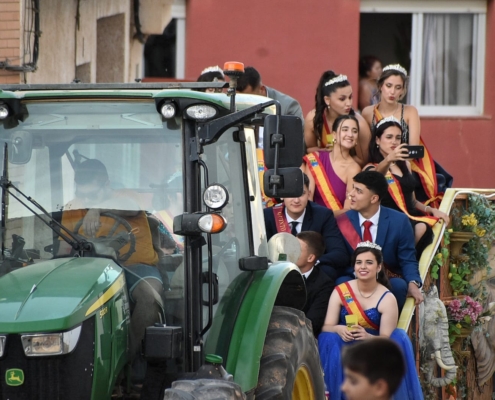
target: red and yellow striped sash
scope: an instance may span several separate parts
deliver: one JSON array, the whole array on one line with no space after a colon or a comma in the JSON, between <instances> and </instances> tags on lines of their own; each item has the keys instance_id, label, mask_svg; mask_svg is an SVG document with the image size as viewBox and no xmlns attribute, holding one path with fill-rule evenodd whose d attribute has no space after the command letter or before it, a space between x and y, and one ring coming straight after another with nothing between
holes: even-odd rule
<instances>
[{"instance_id":1,"label":"red and yellow striped sash","mask_svg":"<svg viewBox=\"0 0 495 400\"><path fill-rule=\"evenodd\" d=\"M321 161L318 155L319 154L315 152L306 155L304 159L315 181L315 183L320 193L327 208L335 211L343 208L342 204L339 201L324 169L321 165Z\"/></svg>"},{"instance_id":2,"label":"red and yellow striped sash","mask_svg":"<svg viewBox=\"0 0 495 400\"><path fill-rule=\"evenodd\" d=\"M424 147L424 158L420 159L411 160L411 169L419 175L423 187L428 199L425 203L427 205L431 205L434 207L438 207L439 203L443 197L443 194L438 194L438 189L435 165L432 157L423 140L421 138L420 142Z\"/></svg>"},{"instance_id":3,"label":"red and yellow striped sash","mask_svg":"<svg viewBox=\"0 0 495 400\"><path fill-rule=\"evenodd\" d=\"M373 107L373 112L375 119L375 124L378 124L379 121L384 118L381 114L378 109L378 105L375 105L374 109Z\"/></svg>"},{"instance_id":4,"label":"red and yellow striped sash","mask_svg":"<svg viewBox=\"0 0 495 400\"><path fill-rule=\"evenodd\" d=\"M264 156L263 149L257 147L256 151L258 167L258 171L261 193L262 197L263 207L271 207L278 203L272 198L265 195L263 185L264 173L266 169L264 161Z\"/></svg>"},{"instance_id":5,"label":"red and yellow striped sash","mask_svg":"<svg viewBox=\"0 0 495 400\"><path fill-rule=\"evenodd\" d=\"M438 218L431 216L413 216L409 214L407 208L403 193L400 185L396 178L389 171L385 176L387 180L389 193L396 204L403 213L407 215L410 219L421 222L425 223L431 226L434 226L438 220Z\"/></svg>"},{"instance_id":6,"label":"red and yellow striped sash","mask_svg":"<svg viewBox=\"0 0 495 400\"><path fill-rule=\"evenodd\" d=\"M348 282L346 282L337 286L336 289L341 299L342 304L347 310L348 314L355 315L358 317L358 324L364 328L379 330L379 326L378 326L370 320L364 311L359 303L355 300L355 296Z\"/></svg>"},{"instance_id":7,"label":"red and yellow striped sash","mask_svg":"<svg viewBox=\"0 0 495 400\"><path fill-rule=\"evenodd\" d=\"M323 115L323 120L324 124L323 125L320 143L320 148L326 148L328 147L333 148L333 144L334 136L330 127L329 127L327 119L325 115Z\"/></svg>"}]
</instances>

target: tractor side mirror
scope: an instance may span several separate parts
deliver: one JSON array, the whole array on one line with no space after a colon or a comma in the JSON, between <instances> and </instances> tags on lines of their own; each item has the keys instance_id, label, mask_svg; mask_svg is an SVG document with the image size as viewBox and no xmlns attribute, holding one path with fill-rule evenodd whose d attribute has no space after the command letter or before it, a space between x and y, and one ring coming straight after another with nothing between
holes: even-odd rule
<instances>
[{"instance_id":1,"label":"tractor side mirror","mask_svg":"<svg viewBox=\"0 0 495 400\"><path fill-rule=\"evenodd\" d=\"M278 168L300 167L303 161L304 151L304 145L302 125L301 119L295 116L284 116L270 115L265 118L263 138L263 146L265 166L269 169L273 169L275 164L276 143L279 145ZM278 133L277 130L277 118L279 119Z\"/></svg>"},{"instance_id":2,"label":"tractor side mirror","mask_svg":"<svg viewBox=\"0 0 495 400\"><path fill-rule=\"evenodd\" d=\"M25 164L29 162L31 158L33 145L33 141L32 134L26 131L17 131L12 133L10 141L8 144L8 150L9 162L13 164Z\"/></svg>"},{"instance_id":3,"label":"tractor side mirror","mask_svg":"<svg viewBox=\"0 0 495 400\"><path fill-rule=\"evenodd\" d=\"M288 197L298 197L302 195L304 186L303 181L303 173L299 167L294 167L290 168L279 168L276 176L274 169L267 170L264 174L263 185L265 194L270 197L277 197L281 198ZM276 190L274 191L273 181L274 177L277 182Z\"/></svg>"}]
</instances>

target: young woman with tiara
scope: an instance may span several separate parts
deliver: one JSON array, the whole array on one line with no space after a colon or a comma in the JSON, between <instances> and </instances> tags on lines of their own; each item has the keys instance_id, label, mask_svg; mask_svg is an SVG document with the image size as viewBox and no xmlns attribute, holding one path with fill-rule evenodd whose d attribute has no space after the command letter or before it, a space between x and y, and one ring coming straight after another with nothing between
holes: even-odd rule
<instances>
[{"instance_id":1,"label":"young woman with tiara","mask_svg":"<svg viewBox=\"0 0 495 400\"><path fill-rule=\"evenodd\" d=\"M359 122L355 116L345 114L337 117L334 122L332 127L332 131L335 141L332 151L318 151L307 154L304 158L306 165L306 172L310 179L310 191L313 195L313 201L332 210L336 216L350 209L350 200L346 194L351 191L353 182L352 178L361 171L361 167L352 157L351 153L355 148L358 143L359 133Z\"/></svg>"},{"instance_id":2,"label":"young woman with tiara","mask_svg":"<svg viewBox=\"0 0 495 400\"><path fill-rule=\"evenodd\" d=\"M218 66L211 66L204 69L201 73L196 82L225 82L224 74L222 69ZM198 91L202 91L208 93L222 92L221 88L216 89L214 88L208 88L206 89L197 89Z\"/></svg>"},{"instance_id":3,"label":"young woman with tiara","mask_svg":"<svg viewBox=\"0 0 495 400\"><path fill-rule=\"evenodd\" d=\"M339 400L343 398L341 387L343 380L343 370L341 360L341 351L344 346L351 345L356 341L371 340L377 336L389 337L401 347L406 364L406 373L394 398L404 400L417 400L424 399L416 370L415 357L410 340L405 331L401 329L397 329L398 311L397 301L391 292L388 280L383 270L383 257L380 245L367 241L358 244L352 258L356 279L337 286L331 295L324 324L318 339L319 352L324 373L325 384L332 400Z\"/></svg>"},{"instance_id":4,"label":"young woman with tiara","mask_svg":"<svg viewBox=\"0 0 495 400\"><path fill-rule=\"evenodd\" d=\"M421 184L416 189L416 196L422 201L437 206L442 197L438 190L438 186L435 163L420 136L420 120L417 109L411 105L406 105L399 103L407 93L408 78L407 72L403 67L398 64L394 64L385 66L377 83L380 99L379 103L373 106L369 106L364 109L362 115L371 127L372 133L376 128L377 124L383 119L389 117L393 117L400 121L402 133L402 143L413 145L423 145L425 148L425 156L421 159L411 160L411 168L419 175Z\"/></svg>"},{"instance_id":5,"label":"young woman with tiara","mask_svg":"<svg viewBox=\"0 0 495 400\"><path fill-rule=\"evenodd\" d=\"M437 209L422 203L416 199L414 191L418 176L412 172L405 143L402 143L402 127L400 121L393 116L382 119L377 123L369 149L370 163L363 170L376 170L387 177L388 187L388 195L382 199L381 205L391 208L404 213L409 217L415 236L416 251L418 259L423 251L433 240L433 234L432 227L437 223L438 219L443 219L447 225L450 217Z\"/></svg>"},{"instance_id":6,"label":"young woman with tiara","mask_svg":"<svg viewBox=\"0 0 495 400\"><path fill-rule=\"evenodd\" d=\"M304 127L304 135L307 152L310 153L316 151L331 151L334 143L334 137L331 130L332 125L339 115L355 115L359 123L359 130L360 132L358 144L353 155L358 164L363 165L366 163L368 156L367 152L371 134L369 126L361 115L355 113L352 107L353 92L350 83L345 75L337 75L332 71L325 71L321 77L316 90L315 101L315 108L306 115Z\"/></svg>"}]
</instances>

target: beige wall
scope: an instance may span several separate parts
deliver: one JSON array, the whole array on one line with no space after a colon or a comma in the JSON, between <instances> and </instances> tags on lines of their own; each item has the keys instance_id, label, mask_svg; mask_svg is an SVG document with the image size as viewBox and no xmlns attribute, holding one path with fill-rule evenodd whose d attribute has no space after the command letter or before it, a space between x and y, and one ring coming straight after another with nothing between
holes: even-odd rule
<instances>
[{"instance_id":1,"label":"beige wall","mask_svg":"<svg viewBox=\"0 0 495 400\"><path fill-rule=\"evenodd\" d=\"M132 7L132 0L81 0L77 10L78 0L42 0L40 6L41 38L40 36L38 67L37 72L24 74L8 72L0 69L0 83L70 83L76 78L86 82L130 82L142 77L143 45L134 38L135 29ZM0 63L7 58L18 58L25 44L20 39L23 28L22 18L26 4L31 5L30 0L0 0ZM145 34L161 34L165 26L170 20L170 11L173 0L140 0L140 14L142 29ZM22 64L22 60L16 59L15 65Z\"/></svg>"},{"instance_id":2,"label":"beige wall","mask_svg":"<svg viewBox=\"0 0 495 400\"><path fill-rule=\"evenodd\" d=\"M20 0L0 0L0 63L8 60L9 64L14 65L19 65L20 47L20 28L21 24L20 19ZM12 72L0 69L0 83L20 83L20 74L16 72Z\"/></svg>"}]
</instances>

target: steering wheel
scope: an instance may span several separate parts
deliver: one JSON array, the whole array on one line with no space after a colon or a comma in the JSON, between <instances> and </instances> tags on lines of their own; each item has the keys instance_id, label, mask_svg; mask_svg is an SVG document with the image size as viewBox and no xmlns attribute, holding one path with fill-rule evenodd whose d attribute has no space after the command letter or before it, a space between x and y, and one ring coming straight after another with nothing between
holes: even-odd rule
<instances>
[{"instance_id":1,"label":"steering wheel","mask_svg":"<svg viewBox=\"0 0 495 400\"><path fill-rule=\"evenodd\" d=\"M131 225L123 218L110 212L104 212L99 215L113 219L115 222L109 231L106 236L101 236L93 239L85 238L88 241L114 248L117 254L117 258L119 262L126 262L136 250L136 238ZM78 234L83 222L84 218L83 218L77 222L74 229L74 233ZM124 254L120 255L119 249L125 246L129 241L130 245L130 249ZM121 231L116 233L118 226L123 226L126 232Z\"/></svg>"}]
</instances>

